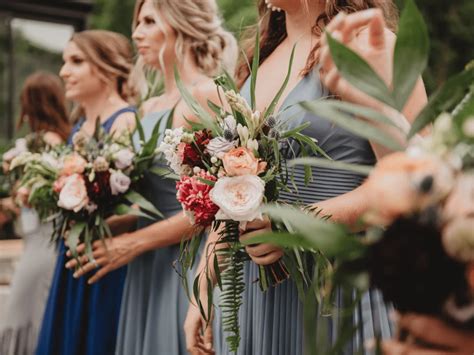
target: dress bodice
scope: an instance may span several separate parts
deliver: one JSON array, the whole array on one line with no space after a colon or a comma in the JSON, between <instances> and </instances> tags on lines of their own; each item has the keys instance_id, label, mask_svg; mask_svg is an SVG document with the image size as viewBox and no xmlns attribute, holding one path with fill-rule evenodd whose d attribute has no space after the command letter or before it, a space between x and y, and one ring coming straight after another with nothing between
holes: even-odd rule
<instances>
[{"instance_id":1,"label":"dress bodice","mask_svg":"<svg viewBox=\"0 0 474 355\"><path fill-rule=\"evenodd\" d=\"M323 86L316 71L314 70L299 81L297 85L293 88L283 102L279 111L275 116L279 121L283 122L290 128L298 126L306 122L312 123L302 133L317 140L317 144L334 160L367 165L372 165L375 161L375 157L368 141L346 130L335 125L329 121L304 110L297 102L327 98L329 93ZM300 165L289 170L289 174L293 174L293 181L287 184L291 192L282 191L280 195L281 199L288 202L298 202L307 204L324 200L352 190L362 183L364 177L349 171L317 167L312 167L313 179L306 185L304 181L304 167ZM244 98L250 100L250 80L247 80L242 88L241 93ZM286 149L289 160L299 153L294 149Z\"/></svg>"},{"instance_id":2,"label":"dress bodice","mask_svg":"<svg viewBox=\"0 0 474 355\"><path fill-rule=\"evenodd\" d=\"M151 172L147 172L144 177L140 192L166 217L170 216L181 210L181 206L176 197L176 185L175 181L166 177L159 176ZM145 136L145 140L148 140L151 136L153 129L158 121L160 121L159 126L160 135L158 141L158 145L163 138L163 135L168 123L168 117L171 110L164 110L162 111L150 113L143 117L141 122ZM162 157L157 157L153 165L160 167L167 168L167 164ZM139 218L138 227L140 228L155 222L149 219ZM137 149L140 143L138 133L134 134L134 143Z\"/></svg>"}]
</instances>

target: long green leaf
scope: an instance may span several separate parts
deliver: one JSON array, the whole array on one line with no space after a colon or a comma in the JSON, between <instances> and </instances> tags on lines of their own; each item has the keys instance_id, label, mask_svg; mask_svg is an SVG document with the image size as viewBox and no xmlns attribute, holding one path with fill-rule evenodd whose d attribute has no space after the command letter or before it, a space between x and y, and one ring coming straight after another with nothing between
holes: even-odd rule
<instances>
[{"instance_id":1,"label":"long green leaf","mask_svg":"<svg viewBox=\"0 0 474 355\"><path fill-rule=\"evenodd\" d=\"M395 102L389 89L385 83L373 69L369 64L356 53L333 38L326 31L326 36L333 60L339 71L342 77L354 86L370 96L392 107L397 108L396 102Z\"/></svg>"},{"instance_id":2,"label":"long green leaf","mask_svg":"<svg viewBox=\"0 0 474 355\"><path fill-rule=\"evenodd\" d=\"M287 165L290 167L297 165L304 165L335 169L351 171L352 172L364 175L369 175L373 167L363 165L348 163L320 158L312 157L306 157L290 160Z\"/></svg>"},{"instance_id":3,"label":"long green leaf","mask_svg":"<svg viewBox=\"0 0 474 355\"><path fill-rule=\"evenodd\" d=\"M152 220L156 219L155 218L148 214L147 214L140 210L125 204L121 204L115 207L114 213L117 215L132 215L145 218Z\"/></svg>"},{"instance_id":4,"label":"long green leaf","mask_svg":"<svg viewBox=\"0 0 474 355\"><path fill-rule=\"evenodd\" d=\"M399 111L402 111L414 88L418 79L426 67L428 59L429 49L429 40L427 28L422 16L415 4L412 0L406 0L404 8L401 15L395 48L394 55L393 84L393 94Z\"/></svg>"},{"instance_id":5,"label":"long green leaf","mask_svg":"<svg viewBox=\"0 0 474 355\"><path fill-rule=\"evenodd\" d=\"M200 104L191 94L184 85L181 79L178 71L175 66L174 72L176 83L179 90L183 99L188 106L199 119L203 125L214 133L215 136L217 136L219 132L219 128L216 123L212 117Z\"/></svg>"},{"instance_id":6,"label":"long green leaf","mask_svg":"<svg viewBox=\"0 0 474 355\"><path fill-rule=\"evenodd\" d=\"M256 83L259 65L260 65L260 32L258 29L256 32L255 46L254 50L253 57L251 72L250 93L251 95L251 107L254 112L256 109Z\"/></svg>"},{"instance_id":7,"label":"long green leaf","mask_svg":"<svg viewBox=\"0 0 474 355\"><path fill-rule=\"evenodd\" d=\"M400 151L405 149L393 137L371 124L355 118L351 115L339 111L330 106L332 105L327 103L323 100L317 100L315 101L305 101L300 103L301 106L308 111L314 114L322 117L332 122L349 131L369 140L376 142L394 151Z\"/></svg>"},{"instance_id":8,"label":"long green leaf","mask_svg":"<svg viewBox=\"0 0 474 355\"><path fill-rule=\"evenodd\" d=\"M289 62L288 67L287 73L283 83L280 88L276 95L265 112L265 117L267 117L272 114L274 113L275 108L288 84L291 73L294 57L296 47L296 43L292 49Z\"/></svg>"},{"instance_id":9,"label":"long green leaf","mask_svg":"<svg viewBox=\"0 0 474 355\"><path fill-rule=\"evenodd\" d=\"M474 64L462 72L448 79L441 88L432 95L428 103L413 123L407 138L411 138L425 127L431 123L443 112L451 112L464 97L468 91L470 86L474 83Z\"/></svg>"},{"instance_id":10,"label":"long green leaf","mask_svg":"<svg viewBox=\"0 0 474 355\"><path fill-rule=\"evenodd\" d=\"M77 258L78 256L77 251L77 247L79 243L80 237L84 230L86 226L86 223L82 222L78 222L73 225L69 232L67 239L67 245L71 252L73 256L73 257Z\"/></svg>"},{"instance_id":11,"label":"long green leaf","mask_svg":"<svg viewBox=\"0 0 474 355\"><path fill-rule=\"evenodd\" d=\"M152 213L157 216L164 218L164 215L151 203L144 197L135 191L130 191L126 193L124 197L130 202L138 205L140 208Z\"/></svg>"}]
</instances>

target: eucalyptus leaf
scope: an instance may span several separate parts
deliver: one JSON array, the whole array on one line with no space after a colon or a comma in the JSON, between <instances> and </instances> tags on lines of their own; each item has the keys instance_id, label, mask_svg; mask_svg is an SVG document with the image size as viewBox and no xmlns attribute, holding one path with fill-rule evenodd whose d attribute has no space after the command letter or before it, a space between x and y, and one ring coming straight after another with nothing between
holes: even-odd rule
<instances>
[{"instance_id":1,"label":"eucalyptus leaf","mask_svg":"<svg viewBox=\"0 0 474 355\"><path fill-rule=\"evenodd\" d=\"M392 96L391 92L383 80L372 68L368 63L356 53L336 40L326 31L326 36L333 60L342 77L348 81L352 85L372 97L392 107L397 108L396 103Z\"/></svg>"},{"instance_id":2,"label":"eucalyptus leaf","mask_svg":"<svg viewBox=\"0 0 474 355\"><path fill-rule=\"evenodd\" d=\"M422 15L416 6L413 0L406 0L399 23L399 29L395 46L394 55L393 82L393 94L399 111L402 111L414 88L417 82L427 65L429 52L429 42L428 31Z\"/></svg>"},{"instance_id":3,"label":"eucalyptus leaf","mask_svg":"<svg viewBox=\"0 0 474 355\"><path fill-rule=\"evenodd\" d=\"M430 98L428 103L413 123L410 131L408 135L408 139L412 137L428 125L436 120L437 117L443 112L451 112L465 96L469 90L469 88L474 82L474 64L462 72L448 79L441 88L436 91Z\"/></svg>"},{"instance_id":4,"label":"eucalyptus leaf","mask_svg":"<svg viewBox=\"0 0 474 355\"><path fill-rule=\"evenodd\" d=\"M164 218L164 215L151 203L144 197L135 191L130 191L126 193L124 197L130 202L138 205L140 208L152 213L157 216Z\"/></svg>"},{"instance_id":5,"label":"eucalyptus leaf","mask_svg":"<svg viewBox=\"0 0 474 355\"><path fill-rule=\"evenodd\" d=\"M77 258L78 257L77 248L78 245L80 240L80 236L81 236L86 227L86 223L84 222L79 222L74 224L70 230L68 235L67 238L67 246L70 250L73 256L73 257Z\"/></svg>"}]
</instances>

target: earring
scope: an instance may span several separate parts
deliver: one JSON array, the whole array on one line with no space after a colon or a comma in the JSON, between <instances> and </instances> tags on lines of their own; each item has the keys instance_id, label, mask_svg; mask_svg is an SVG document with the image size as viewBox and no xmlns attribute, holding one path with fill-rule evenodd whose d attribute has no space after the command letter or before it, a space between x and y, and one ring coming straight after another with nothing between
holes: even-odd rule
<instances>
[{"instance_id":1,"label":"earring","mask_svg":"<svg viewBox=\"0 0 474 355\"><path fill-rule=\"evenodd\" d=\"M267 3L267 9L268 7L271 11L275 11L279 12L283 10L282 9L278 7L272 5L271 0L265 0L266 5Z\"/></svg>"}]
</instances>

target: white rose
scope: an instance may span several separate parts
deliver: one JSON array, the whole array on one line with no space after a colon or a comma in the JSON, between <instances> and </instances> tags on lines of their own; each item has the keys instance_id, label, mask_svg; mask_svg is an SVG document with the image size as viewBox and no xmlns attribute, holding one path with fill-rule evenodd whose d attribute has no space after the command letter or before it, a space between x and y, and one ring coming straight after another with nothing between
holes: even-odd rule
<instances>
[{"instance_id":1,"label":"white rose","mask_svg":"<svg viewBox=\"0 0 474 355\"><path fill-rule=\"evenodd\" d=\"M254 175L244 175L232 177L222 177L216 182L214 187L210 192L210 198L216 205L220 207L220 210L216 216L219 219L229 219L241 222L247 222L262 217L260 210L264 195L265 186L263 180Z\"/></svg>"},{"instance_id":2,"label":"white rose","mask_svg":"<svg viewBox=\"0 0 474 355\"><path fill-rule=\"evenodd\" d=\"M217 137L210 140L206 148L207 152L212 156L218 156L218 157L222 154L227 152L236 147L237 143L236 141L227 141L225 138L221 137Z\"/></svg>"},{"instance_id":3,"label":"white rose","mask_svg":"<svg viewBox=\"0 0 474 355\"><path fill-rule=\"evenodd\" d=\"M89 202L86 186L84 180L80 174L74 174L69 176L65 179L63 188L62 188L60 193L58 202L58 206L67 210L71 210L77 212L84 208Z\"/></svg>"},{"instance_id":4,"label":"white rose","mask_svg":"<svg viewBox=\"0 0 474 355\"><path fill-rule=\"evenodd\" d=\"M130 149L122 149L118 151L118 152L114 154L115 166L119 169L125 169L131 165L132 165L133 159L135 155L134 154Z\"/></svg>"},{"instance_id":5,"label":"white rose","mask_svg":"<svg viewBox=\"0 0 474 355\"><path fill-rule=\"evenodd\" d=\"M62 167L62 166L59 160L49 153L43 152L41 156L42 161L47 164L51 167L56 170L60 170Z\"/></svg>"},{"instance_id":6,"label":"white rose","mask_svg":"<svg viewBox=\"0 0 474 355\"><path fill-rule=\"evenodd\" d=\"M109 183L110 181L111 192L113 195L117 195L121 193L125 193L129 188L131 181L129 177L121 172L122 171L113 171L110 177Z\"/></svg>"}]
</instances>

